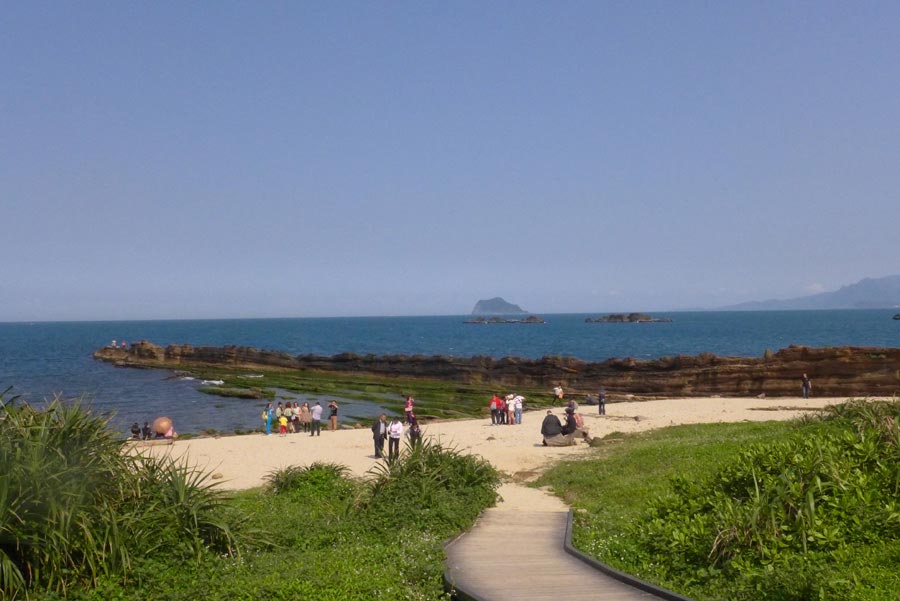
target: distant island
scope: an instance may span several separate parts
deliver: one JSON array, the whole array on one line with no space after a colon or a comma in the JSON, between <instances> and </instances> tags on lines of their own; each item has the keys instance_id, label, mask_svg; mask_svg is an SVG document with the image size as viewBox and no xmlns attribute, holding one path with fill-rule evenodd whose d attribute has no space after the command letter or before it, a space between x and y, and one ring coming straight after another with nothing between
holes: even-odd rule
<instances>
[{"instance_id":1,"label":"distant island","mask_svg":"<svg viewBox=\"0 0 900 601\"><path fill-rule=\"evenodd\" d=\"M523 315L528 313L517 305L510 303L499 297L495 297L490 299L480 300L476 303L471 313L473 315L484 315L488 316L507 315Z\"/></svg>"},{"instance_id":2,"label":"distant island","mask_svg":"<svg viewBox=\"0 0 900 601\"><path fill-rule=\"evenodd\" d=\"M642 313L619 313L617 314L609 314L604 316L593 318L589 317L585 319L585 323L671 323L673 320L669 318L656 318L650 315Z\"/></svg>"},{"instance_id":3,"label":"distant island","mask_svg":"<svg viewBox=\"0 0 900 601\"><path fill-rule=\"evenodd\" d=\"M471 324L541 324L546 323L544 319L535 315L531 315L523 319L509 319L501 317L491 317L487 318L482 316L477 317L464 321L464 323Z\"/></svg>"},{"instance_id":4,"label":"distant island","mask_svg":"<svg viewBox=\"0 0 900 601\"><path fill-rule=\"evenodd\" d=\"M895 320L900 320L900 313L896 314L895 314L892 319Z\"/></svg>"},{"instance_id":5,"label":"distant island","mask_svg":"<svg viewBox=\"0 0 900 601\"><path fill-rule=\"evenodd\" d=\"M871 309L900 307L900 275L893 275L880 278L865 278L853 284L843 286L838 290L790 299L755 301L720 307L719 310L804 310L827 309Z\"/></svg>"}]
</instances>

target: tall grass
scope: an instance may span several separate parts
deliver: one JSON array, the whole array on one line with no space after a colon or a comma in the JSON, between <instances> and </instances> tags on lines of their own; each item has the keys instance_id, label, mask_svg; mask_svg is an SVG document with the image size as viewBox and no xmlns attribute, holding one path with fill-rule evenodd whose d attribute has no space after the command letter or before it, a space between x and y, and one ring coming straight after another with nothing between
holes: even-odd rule
<instances>
[{"instance_id":1,"label":"tall grass","mask_svg":"<svg viewBox=\"0 0 900 601\"><path fill-rule=\"evenodd\" d=\"M45 590L65 594L72 586L94 586L100 578L119 577L126 580L136 558L161 549L178 557L197 557L207 552L232 554L237 552L237 539L232 518L223 507L223 498L203 474L169 460L152 460L121 452L124 443L107 426L108 418L89 413L76 402L63 402L57 397L40 410L19 402L6 391L0 395L0 538L0 595L14 600L29 590Z\"/></svg>"}]
</instances>

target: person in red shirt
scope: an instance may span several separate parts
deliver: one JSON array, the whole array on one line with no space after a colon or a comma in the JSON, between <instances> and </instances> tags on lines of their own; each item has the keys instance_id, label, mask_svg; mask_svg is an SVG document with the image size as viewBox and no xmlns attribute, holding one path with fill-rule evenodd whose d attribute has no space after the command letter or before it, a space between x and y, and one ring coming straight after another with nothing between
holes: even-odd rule
<instances>
[{"instance_id":1,"label":"person in red shirt","mask_svg":"<svg viewBox=\"0 0 900 601\"><path fill-rule=\"evenodd\" d=\"M500 422L499 415L499 411L503 401L500 397L498 393L494 393L489 405L491 414L491 425L498 425Z\"/></svg>"}]
</instances>

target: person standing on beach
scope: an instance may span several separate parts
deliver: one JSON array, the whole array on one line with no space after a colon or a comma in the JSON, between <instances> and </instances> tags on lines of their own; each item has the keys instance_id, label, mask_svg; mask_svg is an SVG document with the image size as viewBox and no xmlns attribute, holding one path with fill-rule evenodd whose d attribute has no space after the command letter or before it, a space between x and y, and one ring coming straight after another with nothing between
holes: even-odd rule
<instances>
[{"instance_id":1,"label":"person standing on beach","mask_svg":"<svg viewBox=\"0 0 900 601\"><path fill-rule=\"evenodd\" d=\"M606 395L605 390L601 388L598 394L598 399L599 415L606 415Z\"/></svg>"},{"instance_id":2,"label":"person standing on beach","mask_svg":"<svg viewBox=\"0 0 900 601\"><path fill-rule=\"evenodd\" d=\"M300 410L300 423L303 433L309 432L310 428L311 420L311 412L310 407L308 402L304 402L304 403Z\"/></svg>"},{"instance_id":3,"label":"person standing on beach","mask_svg":"<svg viewBox=\"0 0 900 601\"><path fill-rule=\"evenodd\" d=\"M553 391L556 402L561 404L563 400L564 396L564 392L561 384L557 384Z\"/></svg>"},{"instance_id":4,"label":"person standing on beach","mask_svg":"<svg viewBox=\"0 0 900 601\"><path fill-rule=\"evenodd\" d=\"M502 403L502 401L498 393L494 393L489 405L491 416L491 425L498 425L500 420L499 419L499 408Z\"/></svg>"},{"instance_id":5,"label":"person standing on beach","mask_svg":"<svg viewBox=\"0 0 900 601\"><path fill-rule=\"evenodd\" d=\"M811 391L811 382L809 378L806 373L803 373L802 378L802 398L808 399Z\"/></svg>"},{"instance_id":6,"label":"person standing on beach","mask_svg":"<svg viewBox=\"0 0 900 601\"><path fill-rule=\"evenodd\" d=\"M274 416L274 411L272 403L268 403L265 408L263 414L263 418L265 421L265 434L268 436L271 432L272 421Z\"/></svg>"},{"instance_id":7,"label":"person standing on beach","mask_svg":"<svg viewBox=\"0 0 900 601\"><path fill-rule=\"evenodd\" d=\"M330 417L329 415L330 425L330 431L334 432L337 428L338 418L338 407L337 402L333 400L329 403Z\"/></svg>"},{"instance_id":8,"label":"person standing on beach","mask_svg":"<svg viewBox=\"0 0 900 601\"><path fill-rule=\"evenodd\" d=\"M283 414L278 418L279 426L279 436L284 438L287 434L287 427L288 421L285 415Z\"/></svg>"},{"instance_id":9,"label":"person standing on beach","mask_svg":"<svg viewBox=\"0 0 900 601\"><path fill-rule=\"evenodd\" d=\"M524 402L525 398L520 395L516 394L513 399L513 407L514 423L517 425L521 425L522 421L522 415Z\"/></svg>"},{"instance_id":10,"label":"person standing on beach","mask_svg":"<svg viewBox=\"0 0 900 601\"><path fill-rule=\"evenodd\" d=\"M318 401L316 401L315 406L312 408L311 413L310 436L320 436L321 430L321 420L323 409Z\"/></svg>"},{"instance_id":11,"label":"person standing on beach","mask_svg":"<svg viewBox=\"0 0 900 601\"><path fill-rule=\"evenodd\" d=\"M414 411L415 399L411 395L407 395L405 403L405 408L406 422L411 425L415 419Z\"/></svg>"},{"instance_id":12,"label":"person standing on beach","mask_svg":"<svg viewBox=\"0 0 900 601\"><path fill-rule=\"evenodd\" d=\"M291 402L287 401L285 405L283 412L283 416L287 419L287 427L292 433L293 429L293 423L294 410Z\"/></svg>"},{"instance_id":13,"label":"person standing on beach","mask_svg":"<svg viewBox=\"0 0 900 601\"><path fill-rule=\"evenodd\" d=\"M395 416L388 429L389 439L389 460L393 460L399 457L399 445L404 429L402 422Z\"/></svg>"},{"instance_id":14,"label":"person standing on beach","mask_svg":"<svg viewBox=\"0 0 900 601\"><path fill-rule=\"evenodd\" d=\"M376 419L372 427L374 445L376 458L383 458L384 450L384 443L388 433L388 426L385 414L381 414L378 419Z\"/></svg>"}]
</instances>

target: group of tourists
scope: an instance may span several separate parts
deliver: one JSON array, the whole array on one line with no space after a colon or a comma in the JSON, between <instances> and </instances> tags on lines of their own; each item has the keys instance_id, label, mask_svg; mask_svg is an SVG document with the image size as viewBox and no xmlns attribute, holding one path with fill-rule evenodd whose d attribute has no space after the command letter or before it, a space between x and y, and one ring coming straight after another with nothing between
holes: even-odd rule
<instances>
[{"instance_id":1,"label":"group of tourists","mask_svg":"<svg viewBox=\"0 0 900 601\"><path fill-rule=\"evenodd\" d=\"M394 460L399 456L400 441L406 431L411 445L420 444L422 434L415 412L415 399L411 396L407 396L404 407L406 422L406 428L398 415L394 417L388 422L386 414L382 413L374 422L371 428L373 435L375 458L384 458L384 442L388 440L388 460Z\"/></svg>"},{"instance_id":2,"label":"group of tourists","mask_svg":"<svg viewBox=\"0 0 900 601\"><path fill-rule=\"evenodd\" d=\"M491 417L491 425L520 425L522 422L522 415L524 407L525 398L518 394L509 394L504 397L502 397L496 392L490 400L489 406Z\"/></svg>"},{"instance_id":3,"label":"group of tourists","mask_svg":"<svg viewBox=\"0 0 900 601\"><path fill-rule=\"evenodd\" d=\"M270 435L275 424L278 428L279 436L286 436L290 433L307 433L311 436L321 436L321 422L324 409L318 401L311 407L308 401L301 405L298 401L294 403L288 402L284 403L278 402L276 406L269 402L262 413L262 418L265 424L265 434ZM334 400L328 404L330 430L334 432L337 428L338 414L338 405Z\"/></svg>"}]
</instances>

